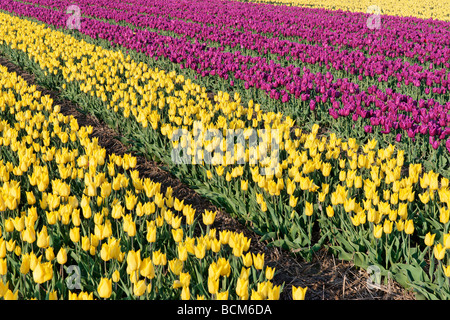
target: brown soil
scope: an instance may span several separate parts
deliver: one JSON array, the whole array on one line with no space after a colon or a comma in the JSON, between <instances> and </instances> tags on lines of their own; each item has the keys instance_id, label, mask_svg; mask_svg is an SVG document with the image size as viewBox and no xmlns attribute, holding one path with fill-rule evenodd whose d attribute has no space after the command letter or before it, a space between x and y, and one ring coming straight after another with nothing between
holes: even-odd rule
<instances>
[{"instance_id":1,"label":"brown soil","mask_svg":"<svg viewBox=\"0 0 450 320\"><path fill-rule=\"evenodd\" d=\"M135 154L137 161L137 168L142 178L147 177L156 182L160 182L163 192L168 186L172 187L174 196L193 206L198 214L206 210L214 210L218 212L214 227L218 230L226 229L243 233L252 240L252 251L265 253L265 264L276 268L276 272L273 282L278 285L284 283L284 288L281 296L281 300L291 300L291 286L307 287L306 300L414 300L414 294L391 280L387 285L382 285L377 289L371 289L367 286L369 277L366 271L355 268L351 262L338 260L324 249L315 254L311 262L305 261L280 248L270 247L259 241L260 237L238 222L221 209L217 207L184 184L178 179L161 168L161 164L148 160L144 157ZM61 105L61 112L66 115L74 115L81 127L90 125L94 128L91 137L97 137L99 144L106 149L108 154L124 154L129 149L116 138L118 134L95 117L79 112L77 105L60 97L58 92L37 86L42 93L50 95L56 104ZM4 57L0 56L0 64L7 67L9 72L15 72L31 85L36 84L34 76L9 61Z\"/></svg>"}]
</instances>

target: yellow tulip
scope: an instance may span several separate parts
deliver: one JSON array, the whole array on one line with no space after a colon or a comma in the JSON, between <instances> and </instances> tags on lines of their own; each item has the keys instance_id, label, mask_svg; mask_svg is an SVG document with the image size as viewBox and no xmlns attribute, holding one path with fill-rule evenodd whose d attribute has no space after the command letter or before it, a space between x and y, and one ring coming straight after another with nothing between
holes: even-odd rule
<instances>
[{"instance_id":1,"label":"yellow tulip","mask_svg":"<svg viewBox=\"0 0 450 320\"><path fill-rule=\"evenodd\" d=\"M442 260L444 258L446 249L441 245L443 244L439 243L438 244L434 246L433 252L436 259L438 260Z\"/></svg>"},{"instance_id":2,"label":"yellow tulip","mask_svg":"<svg viewBox=\"0 0 450 320\"><path fill-rule=\"evenodd\" d=\"M400 221L396 221L396 227L397 231L402 232L404 229L405 231L405 224L403 220L398 220Z\"/></svg>"},{"instance_id":3,"label":"yellow tulip","mask_svg":"<svg viewBox=\"0 0 450 320\"><path fill-rule=\"evenodd\" d=\"M194 247L194 251L196 258L201 259L203 259L205 257L206 251L206 247L205 243L201 242Z\"/></svg>"},{"instance_id":4,"label":"yellow tulip","mask_svg":"<svg viewBox=\"0 0 450 320\"><path fill-rule=\"evenodd\" d=\"M130 221L128 225L128 227L126 231L129 237L133 237L135 236L137 231L136 229L136 225L134 221Z\"/></svg>"},{"instance_id":5,"label":"yellow tulip","mask_svg":"<svg viewBox=\"0 0 450 320\"><path fill-rule=\"evenodd\" d=\"M36 199L33 192L31 191L27 191L26 193L27 201L28 205L34 205L36 203Z\"/></svg>"},{"instance_id":6,"label":"yellow tulip","mask_svg":"<svg viewBox=\"0 0 450 320\"><path fill-rule=\"evenodd\" d=\"M446 266L442 265L444 273L446 277L450 278L450 265Z\"/></svg>"},{"instance_id":7,"label":"yellow tulip","mask_svg":"<svg viewBox=\"0 0 450 320\"><path fill-rule=\"evenodd\" d=\"M249 282L248 278L243 278L239 277L236 284L236 294L242 299L247 299L249 294L248 295L248 290Z\"/></svg>"},{"instance_id":8,"label":"yellow tulip","mask_svg":"<svg viewBox=\"0 0 450 320\"><path fill-rule=\"evenodd\" d=\"M294 197L293 195L290 196L289 205L294 208L295 208L297 204L298 200L298 197Z\"/></svg>"},{"instance_id":9,"label":"yellow tulip","mask_svg":"<svg viewBox=\"0 0 450 320\"><path fill-rule=\"evenodd\" d=\"M313 204L306 201L305 202L305 215L308 216L312 216L313 212Z\"/></svg>"},{"instance_id":10,"label":"yellow tulip","mask_svg":"<svg viewBox=\"0 0 450 320\"><path fill-rule=\"evenodd\" d=\"M253 252L252 254L253 262L254 267L258 270L262 270L263 269L264 261L264 253L258 253L256 256Z\"/></svg>"},{"instance_id":11,"label":"yellow tulip","mask_svg":"<svg viewBox=\"0 0 450 320\"><path fill-rule=\"evenodd\" d=\"M218 277L217 279L209 277L208 278L208 292L211 294L216 294L218 291L219 285L219 281Z\"/></svg>"},{"instance_id":12,"label":"yellow tulip","mask_svg":"<svg viewBox=\"0 0 450 320\"><path fill-rule=\"evenodd\" d=\"M36 266L33 271L33 279L36 283L41 284L51 279L53 275L53 271L52 266L50 262L46 263L41 263L39 262Z\"/></svg>"},{"instance_id":13,"label":"yellow tulip","mask_svg":"<svg viewBox=\"0 0 450 320\"><path fill-rule=\"evenodd\" d=\"M7 272L7 262L5 258L1 259L0 260L0 275L5 275Z\"/></svg>"},{"instance_id":14,"label":"yellow tulip","mask_svg":"<svg viewBox=\"0 0 450 320\"><path fill-rule=\"evenodd\" d=\"M136 251L132 250L130 250L127 255L127 272L130 273L139 269L140 267L141 261L140 250Z\"/></svg>"},{"instance_id":15,"label":"yellow tulip","mask_svg":"<svg viewBox=\"0 0 450 320\"><path fill-rule=\"evenodd\" d=\"M55 290L50 292L49 291L48 300L58 300L57 290L56 292Z\"/></svg>"},{"instance_id":16,"label":"yellow tulip","mask_svg":"<svg viewBox=\"0 0 450 320\"><path fill-rule=\"evenodd\" d=\"M292 286L292 296L293 300L305 300L306 293L307 289L307 287L304 287L306 288Z\"/></svg>"},{"instance_id":17,"label":"yellow tulip","mask_svg":"<svg viewBox=\"0 0 450 320\"><path fill-rule=\"evenodd\" d=\"M434 241L436 234L432 234L429 232L428 232L425 237L425 244L429 247L433 246L434 242Z\"/></svg>"},{"instance_id":18,"label":"yellow tulip","mask_svg":"<svg viewBox=\"0 0 450 320\"><path fill-rule=\"evenodd\" d=\"M120 203L118 203L114 205L111 212L111 217L115 219L119 219L123 216L124 212L124 210Z\"/></svg>"},{"instance_id":19,"label":"yellow tulip","mask_svg":"<svg viewBox=\"0 0 450 320\"><path fill-rule=\"evenodd\" d=\"M159 250L152 252L152 260L154 265L165 265L167 264L166 255L167 254L163 253Z\"/></svg>"},{"instance_id":20,"label":"yellow tulip","mask_svg":"<svg viewBox=\"0 0 450 320\"><path fill-rule=\"evenodd\" d=\"M246 180L241 180L241 190L243 191L247 191L248 189L248 181Z\"/></svg>"},{"instance_id":21,"label":"yellow tulip","mask_svg":"<svg viewBox=\"0 0 450 320\"><path fill-rule=\"evenodd\" d=\"M228 290L227 291L219 292L218 292L216 296L216 300L228 300Z\"/></svg>"},{"instance_id":22,"label":"yellow tulip","mask_svg":"<svg viewBox=\"0 0 450 320\"><path fill-rule=\"evenodd\" d=\"M268 289L267 299L270 300L279 300L280 297L281 285L277 285L279 286L273 286L269 288Z\"/></svg>"},{"instance_id":23,"label":"yellow tulip","mask_svg":"<svg viewBox=\"0 0 450 320\"><path fill-rule=\"evenodd\" d=\"M326 213L329 218L332 218L334 215L334 209L332 205L330 205L326 207Z\"/></svg>"},{"instance_id":24,"label":"yellow tulip","mask_svg":"<svg viewBox=\"0 0 450 320\"><path fill-rule=\"evenodd\" d=\"M81 239L81 245L83 250L85 251L89 251L91 245L90 240L88 236L83 236Z\"/></svg>"},{"instance_id":25,"label":"yellow tulip","mask_svg":"<svg viewBox=\"0 0 450 320\"><path fill-rule=\"evenodd\" d=\"M57 261L60 265L64 265L67 261L67 251L66 249L62 247L58 252L57 257L56 256Z\"/></svg>"},{"instance_id":26,"label":"yellow tulip","mask_svg":"<svg viewBox=\"0 0 450 320\"><path fill-rule=\"evenodd\" d=\"M185 273L181 272L179 275L179 280L181 285L185 287L188 287L190 284L191 277L189 273Z\"/></svg>"},{"instance_id":27,"label":"yellow tulip","mask_svg":"<svg viewBox=\"0 0 450 320\"><path fill-rule=\"evenodd\" d=\"M213 224L216 214L217 213L212 211L206 210L205 211L202 215L203 220L203 224L207 226Z\"/></svg>"},{"instance_id":28,"label":"yellow tulip","mask_svg":"<svg viewBox=\"0 0 450 320\"><path fill-rule=\"evenodd\" d=\"M150 258L148 257L143 260L142 261L140 268L140 274L144 277L148 278L149 279L153 279L155 275L155 272L153 264Z\"/></svg>"},{"instance_id":29,"label":"yellow tulip","mask_svg":"<svg viewBox=\"0 0 450 320\"><path fill-rule=\"evenodd\" d=\"M386 234L390 234L392 231L393 226L393 222L387 219L385 220L384 221L383 228L383 232Z\"/></svg>"},{"instance_id":30,"label":"yellow tulip","mask_svg":"<svg viewBox=\"0 0 450 320\"><path fill-rule=\"evenodd\" d=\"M110 254L109 245L107 243L103 243L100 252L100 256L103 261L109 261L111 258Z\"/></svg>"},{"instance_id":31,"label":"yellow tulip","mask_svg":"<svg viewBox=\"0 0 450 320\"><path fill-rule=\"evenodd\" d=\"M406 234L412 234L414 231L414 225L412 220L407 220L405 221L405 225L404 229Z\"/></svg>"},{"instance_id":32,"label":"yellow tulip","mask_svg":"<svg viewBox=\"0 0 450 320\"><path fill-rule=\"evenodd\" d=\"M267 280L272 280L273 277L275 272L275 268L272 268L268 266L266 267L265 276Z\"/></svg>"},{"instance_id":33,"label":"yellow tulip","mask_svg":"<svg viewBox=\"0 0 450 320\"><path fill-rule=\"evenodd\" d=\"M135 206L137 202L137 198L134 194L129 191L127 191L127 193L125 197L125 201L126 209L132 211Z\"/></svg>"},{"instance_id":34,"label":"yellow tulip","mask_svg":"<svg viewBox=\"0 0 450 320\"><path fill-rule=\"evenodd\" d=\"M71 228L69 232L69 236L72 242L76 243L79 242L80 238L80 231L78 227L73 227L75 228Z\"/></svg>"},{"instance_id":35,"label":"yellow tulip","mask_svg":"<svg viewBox=\"0 0 450 320\"><path fill-rule=\"evenodd\" d=\"M446 233L448 234L444 234L443 239L443 244L445 248L445 249L449 249L450 247L450 233Z\"/></svg>"},{"instance_id":36,"label":"yellow tulip","mask_svg":"<svg viewBox=\"0 0 450 320\"><path fill-rule=\"evenodd\" d=\"M30 258L29 254L25 254L23 255L22 256L22 261L20 269L20 272L23 274L27 274L29 272L30 268Z\"/></svg>"},{"instance_id":37,"label":"yellow tulip","mask_svg":"<svg viewBox=\"0 0 450 320\"><path fill-rule=\"evenodd\" d=\"M380 239L383 233L383 226L379 224L377 225L375 225L373 231L374 237L378 239L379 237Z\"/></svg>"},{"instance_id":38,"label":"yellow tulip","mask_svg":"<svg viewBox=\"0 0 450 320\"><path fill-rule=\"evenodd\" d=\"M440 213L439 218L441 223L445 224L449 221L450 213L450 209L440 208Z\"/></svg>"},{"instance_id":39,"label":"yellow tulip","mask_svg":"<svg viewBox=\"0 0 450 320\"><path fill-rule=\"evenodd\" d=\"M133 284L133 294L138 297L143 295L146 291L147 290L147 286L145 282L145 280L140 280Z\"/></svg>"},{"instance_id":40,"label":"yellow tulip","mask_svg":"<svg viewBox=\"0 0 450 320\"><path fill-rule=\"evenodd\" d=\"M107 299L110 298L110 297L112 293L112 280L107 278L104 278L102 277L99 284L97 288L97 292L101 298Z\"/></svg>"},{"instance_id":41,"label":"yellow tulip","mask_svg":"<svg viewBox=\"0 0 450 320\"><path fill-rule=\"evenodd\" d=\"M116 283L120 280L120 274L118 270L115 270L112 275L112 281Z\"/></svg>"},{"instance_id":42,"label":"yellow tulip","mask_svg":"<svg viewBox=\"0 0 450 320\"><path fill-rule=\"evenodd\" d=\"M52 247L48 247L45 252L45 256L48 261L52 261L55 257L54 251Z\"/></svg>"},{"instance_id":43,"label":"yellow tulip","mask_svg":"<svg viewBox=\"0 0 450 320\"><path fill-rule=\"evenodd\" d=\"M181 272L183 267L183 261L182 261L179 259L175 258L169 261L169 270L173 273L178 276Z\"/></svg>"},{"instance_id":44,"label":"yellow tulip","mask_svg":"<svg viewBox=\"0 0 450 320\"><path fill-rule=\"evenodd\" d=\"M182 241L183 239L183 229L179 228L180 229L173 229L171 230L172 236L175 242L177 242L177 243Z\"/></svg>"},{"instance_id":45,"label":"yellow tulip","mask_svg":"<svg viewBox=\"0 0 450 320\"><path fill-rule=\"evenodd\" d=\"M3 298L5 300L18 300L18 290L17 290L13 293L9 288L4 295Z\"/></svg>"}]
</instances>

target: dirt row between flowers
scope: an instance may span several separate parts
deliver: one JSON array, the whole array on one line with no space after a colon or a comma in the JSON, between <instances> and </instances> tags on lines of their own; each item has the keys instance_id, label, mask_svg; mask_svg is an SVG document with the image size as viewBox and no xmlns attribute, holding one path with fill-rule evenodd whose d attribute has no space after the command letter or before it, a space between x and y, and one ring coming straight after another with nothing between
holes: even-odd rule
<instances>
[{"instance_id":1,"label":"dirt row between flowers","mask_svg":"<svg viewBox=\"0 0 450 320\"><path fill-rule=\"evenodd\" d=\"M162 192L171 186L173 190L173 195L196 209L197 214L201 214L205 210L212 210L217 211L216 219L213 227L219 231L225 229L238 232L242 232L251 239L251 251L265 253L265 264L276 268L276 273L273 281L276 285L286 283L280 297L281 300L292 300L291 287L295 286L308 287L305 300L414 300L414 294L391 280L376 289L369 287L370 279L368 273L364 270L354 267L352 263L339 260L323 249L316 253L310 262L297 258L289 252L280 248L266 246L264 242L259 241L260 237L231 217L228 213L212 204L209 200L203 197L170 173L161 168L164 164L148 160L143 156L129 152L128 147L118 140L119 134L94 116L80 112L76 104L66 99L61 98L58 91L45 88L39 85L34 76L8 60L6 57L0 56L0 65L7 67L9 72L15 72L19 75L30 85L36 85L37 89L52 98L55 104L60 105L62 114L75 116L80 126L93 126L91 137L96 137L100 146L106 149L107 155L113 154L122 155L126 153L131 154L137 158L137 168L141 178L147 178L160 183Z\"/></svg>"}]
</instances>

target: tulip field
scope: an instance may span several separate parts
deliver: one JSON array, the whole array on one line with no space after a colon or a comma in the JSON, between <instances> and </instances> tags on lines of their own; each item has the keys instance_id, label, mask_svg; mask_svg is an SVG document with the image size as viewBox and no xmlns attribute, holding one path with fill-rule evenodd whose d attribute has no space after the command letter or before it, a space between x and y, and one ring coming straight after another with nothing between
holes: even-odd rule
<instances>
[{"instance_id":1,"label":"tulip field","mask_svg":"<svg viewBox=\"0 0 450 320\"><path fill-rule=\"evenodd\" d=\"M254 233L265 246L279 248L300 260L309 261L320 249L363 270L377 270L382 283L392 279L420 299L450 299L450 135L450 8L434 0L425 8L417 1L350 1L278 0L268 1L196 0L1 0L0 5L0 56L33 75L37 84L76 104L79 110L106 124L133 153L160 163L167 171ZM230 300L278 300L287 289L289 300L308 300L308 287L274 283L277 268L266 264L264 253L254 249L255 243L242 232L215 229L216 211L199 211L152 179L140 176L134 154L109 154L92 135L93 127L80 125L74 116L64 114L57 102L21 77L0 64L0 299ZM370 5L379 5L378 26L370 26L375 13L366 10Z\"/></svg>"}]
</instances>

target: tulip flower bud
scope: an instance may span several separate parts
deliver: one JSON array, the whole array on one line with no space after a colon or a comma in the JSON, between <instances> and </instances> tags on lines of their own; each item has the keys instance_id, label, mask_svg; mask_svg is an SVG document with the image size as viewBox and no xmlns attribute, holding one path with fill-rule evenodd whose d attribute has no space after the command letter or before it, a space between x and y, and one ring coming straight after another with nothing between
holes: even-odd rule
<instances>
[{"instance_id":1,"label":"tulip flower bud","mask_svg":"<svg viewBox=\"0 0 450 320\"><path fill-rule=\"evenodd\" d=\"M0 239L0 258L5 258L6 256L7 249L6 248L6 243L7 241L1 238Z\"/></svg>"},{"instance_id":2,"label":"tulip flower bud","mask_svg":"<svg viewBox=\"0 0 450 320\"><path fill-rule=\"evenodd\" d=\"M45 256L48 261L52 261L55 257L53 248L52 247L48 247L45 252Z\"/></svg>"},{"instance_id":3,"label":"tulip flower bud","mask_svg":"<svg viewBox=\"0 0 450 320\"><path fill-rule=\"evenodd\" d=\"M139 249L136 253L134 250L132 250L128 252L127 257L127 261L128 267L127 265L127 270L131 272L138 270L140 266L141 262L140 250Z\"/></svg>"},{"instance_id":4,"label":"tulip flower bud","mask_svg":"<svg viewBox=\"0 0 450 320\"><path fill-rule=\"evenodd\" d=\"M305 215L308 216L312 216L313 212L313 204L306 201L305 202Z\"/></svg>"},{"instance_id":5,"label":"tulip flower bud","mask_svg":"<svg viewBox=\"0 0 450 320\"><path fill-rule=\"evenodd\" d=\"M334 209L332 205L330 205L326 207L326 212L327 216L331 218L332 217L334 216Z\"/></svg>"},{"instance_id":6,"label":"tulip flower bud","mask_svg":"<svg viewBox=\"0 0 450 320\"><path fill-rule=\"evenodd\" d=\"M425 244L430 247L433 246L434 242L434 237L435 239L436 234L432 234L429 232L428 232L425 237Z\"/></svg>"},{"instance_id":7,"label":"tulip flower bud","mask_svg":"<svg viewBox=\"0 0 450 320\"><path fill-rule=\"evenodd\" d=\"M138 297L144 294L147 288L147 286L145 282L145 280L140 280L136 282L138 283L134 283L133 286L133 294Z\"/></svg>"},{"instance_id":8,"label":"tulip flower bud","mask_svg":"<svg viewBox=\"0 0 450 320\"><path fill-rule=\"evenodd\" d=\"M179 228L180 229L172 229L171 231L173 238L176 243L181 242L183 239L183 229Z\"/></svg>"},{"instance_id":9,"label":"tulip flower bud","mask_svg":"<svg viewBox=\"0 0 450 320\"><path fill-rule=\"evenodd\" d=\"M218 253L219 252L221 248L221 244L220 240L214 237L212 241L211 242L211 250L216 253Z\"/></svg>"},{"instance_id":10,"label":"tulip flower bud","mask_svg":"<svg viewBox=\"0 0 450 320\"><path fill-rule=\"evenodd\" d=\"M57 293L55 290L50 292L49 293L48 300L58 300Z\"/></svg>"},{"instance_id":11,"label":"tulip flower bud","mask_svg":"<svg viewBox=\"0 0 450 320\"><path fill-rule=\"evenodd\" d=\"M70 229L69 235L72 242L76 243L79 242L80 238L80 232L78 227L73 227L75 228Z\"/></svg>"},{"instance_id":12,"label":"tulip flower bud","mask_svg":"<svg viewBox=\"0 0 450 320\"><path fill-rule=\"evenodd\" d=\"M112 293L112 283L111 279L103 278L101 278L101 280L97 288L97 291L100 297L106 299L110 297Z\"/></svg>"},{"instance_id":13,"label":"tulip flower bud","mask_svg":"<svg viewBox=\"0 0 450 320\"><path fill-rule=\"evenodd\" d=\"M404 230L406 234L412 234L414 231L414 227L413 220L407 220L406 219L405 224ZM450 246L450 243L449 244Z\"/></svg>"},{"instance_id":14,"label":"tulip flower bud","mask_svg":"<svg viewBox=\"0 0 450 320\"><path fill-rule=\"evenodd\" d=\"M40 284L44 282L45 282L45 270L42 264L40 263L38 263L33 272L33 279L36 283Z\"/></svg>"},{"instance_id":15,"label":"tulip flower bud","mask_svg":"<svg viewBox=\"0 0 450 320\"><path fill-rule=\"evenodd\" d=\"M112 281L116 283L120 280L120 274L118 270L115 270L112 275Z\"/></svg>"},{"instance_id":16,"label":"tulip flower bud","mask_svg":"<svg viewBox=\"0 0 450 320\"><path fill-rule=\"evenodd\" d=\"M240 278L242 277L238 278L236 286L236 291L237 295L241 298L246 298L248 295L248 290L249 280L246 278Z\"/></svg>"},{"instance_id":17,"label":"tulip flower bud","mask_svg":"<svg viewBox=\"0 0 450 320\"><path fill-rule=\"evenodd\" d=\"M67 250L65 248L61 248L58 253L57 256L57 261L60 265L64 265L67 261Z\"/></svg>"},{"instance_id":18,"label":"tulip flower bud","mask_svg":"<svg viewBox=\"0 0 450 320\"><path fill-rule=\"evenodd\" d=\"M171 272L178 276L181 272L183 267L183 261L179 260L181 259L174 258L174 259L169 261L169 268Z\"/></svg>"},{"instance_id":19,"label":"tulip flower bud","mask_svg":"<svg viewBox=\"0 0 450 320\"><path fill-rule=\"evenodd\" d=\"M446 250L444 246L443 247L441 243L438 243L438 244L434 246L433 252L436 259L438 260L442 260L444 258Z\"/></svg>"},{"instance_id":20,"label":"tulip flower bud","mask_svg":"<svg viewBox=\"0 0 450 320\"><path fill-rule=\"evenodd\" d=\"M20 269L20 272L23 274L27 274L29 272L30 268L30 256L27 254L22 256L22 261Z\"/></svg>"},{"instance_id":21,"label":"tulip flower bud","mask_svg":"<svg viewBox=\"0 0 450 320\"><path fill-rule=\"evenodd\" d=\"M218 292L219 284L219 278L215 279L215 278L208 277L208 292L211 294L216 294Z\"/></svg>"},{"instance_id":22,"label":"tulip flower bud","mask_svg":"<svg viewBox=\"0 0 450 320\"><path fill-rule=\"evenodd\" d=\"M265 276L267 280L271 280L273 277L275 272L275 268L270 268L272 267L267 266L265 272Z\"/></svg>"},{"instance_id":23,"label":"tulip flower bud","mask_svg":"<svg viewBox=\"0 0 450 320\"><path fill-rule=\"evenodd\" d=\"M257 270L261 270L263 268L264 262L264 253L262 254L259 253L256 255L252 253L253 260L253 264L254 266Z\"/></svg>"},{"instance_id":24,"label":"tulip flower bud","mask_svg":"<svg viewBox=\"0 0 450 320\"><path fill-rule=\"evenodd\" d=\"M375 224L373 231L374 237L378 239L381 238L381 237L383 233L383 226L379 224L377 224L376 226Z\"/></svg>"},{"instance_id":25,"label":"tulip flower bud","mask_svg":"<svg viewBox=\"0 0 450 320\"><path fill-rule=\"evenodd\" d=\"M292 296L293 300L305 300L306 290L307 292L307 287L304 287L306 288L292 286Z\"/></svg>"},{"instance_id":26,"label":"tulip flower bud","mask_svg":"<svg viewBox=\"0 0 450 320\"><path fill-rule=\"evenodd\" d=\"M103 243L102 246L100 253L101 259L104 261L109 261L111 259L109 247L107 243Z\"/></svg>"},{"instance_id":27,"label":"tulip flower bud","mask_svg":"<svg viewBox=\"0 0 450 320\"><path fill-rule=\"evenodd\" d=\"M445 249L449 249L450 247L450 233L446 233L448 234L444 234L443 240L443 244L445 248Z\"/></svg>"},{"instance_id":28,"label":"tulip flower bud","mask_svg":"<svg viewBox=\"0 0 450 320\"><path fill-rule=\"evenodd\" d=\"M216 214L217 213L212 211L206 210L205 211L202 215L203 219L203 223L208 226L209 225L213 224Z\"/></svg>"},{"instance_id":29,"label":"tulip flower bud","mask_svg":"<svg viewBox=\"0 0 450 320\"><path fill-rule=\"evenodd\" d=\"M446 266L442 265L444 273L447 278L450 278L450 265L448 266Z\"/></svg>"},{"instance_id":30,"label":"tulip flower bud","mask_svg":"<svg viewBox=\"0 0 450 320\"><path fill-rule=\"evenodd\" d=\"M148 278L149 279L153 279L155 275L154 265L153 264L150 258L145 258L142 262L140 268L140 274L144 277Z\"/></svg>"}]
</instances>

